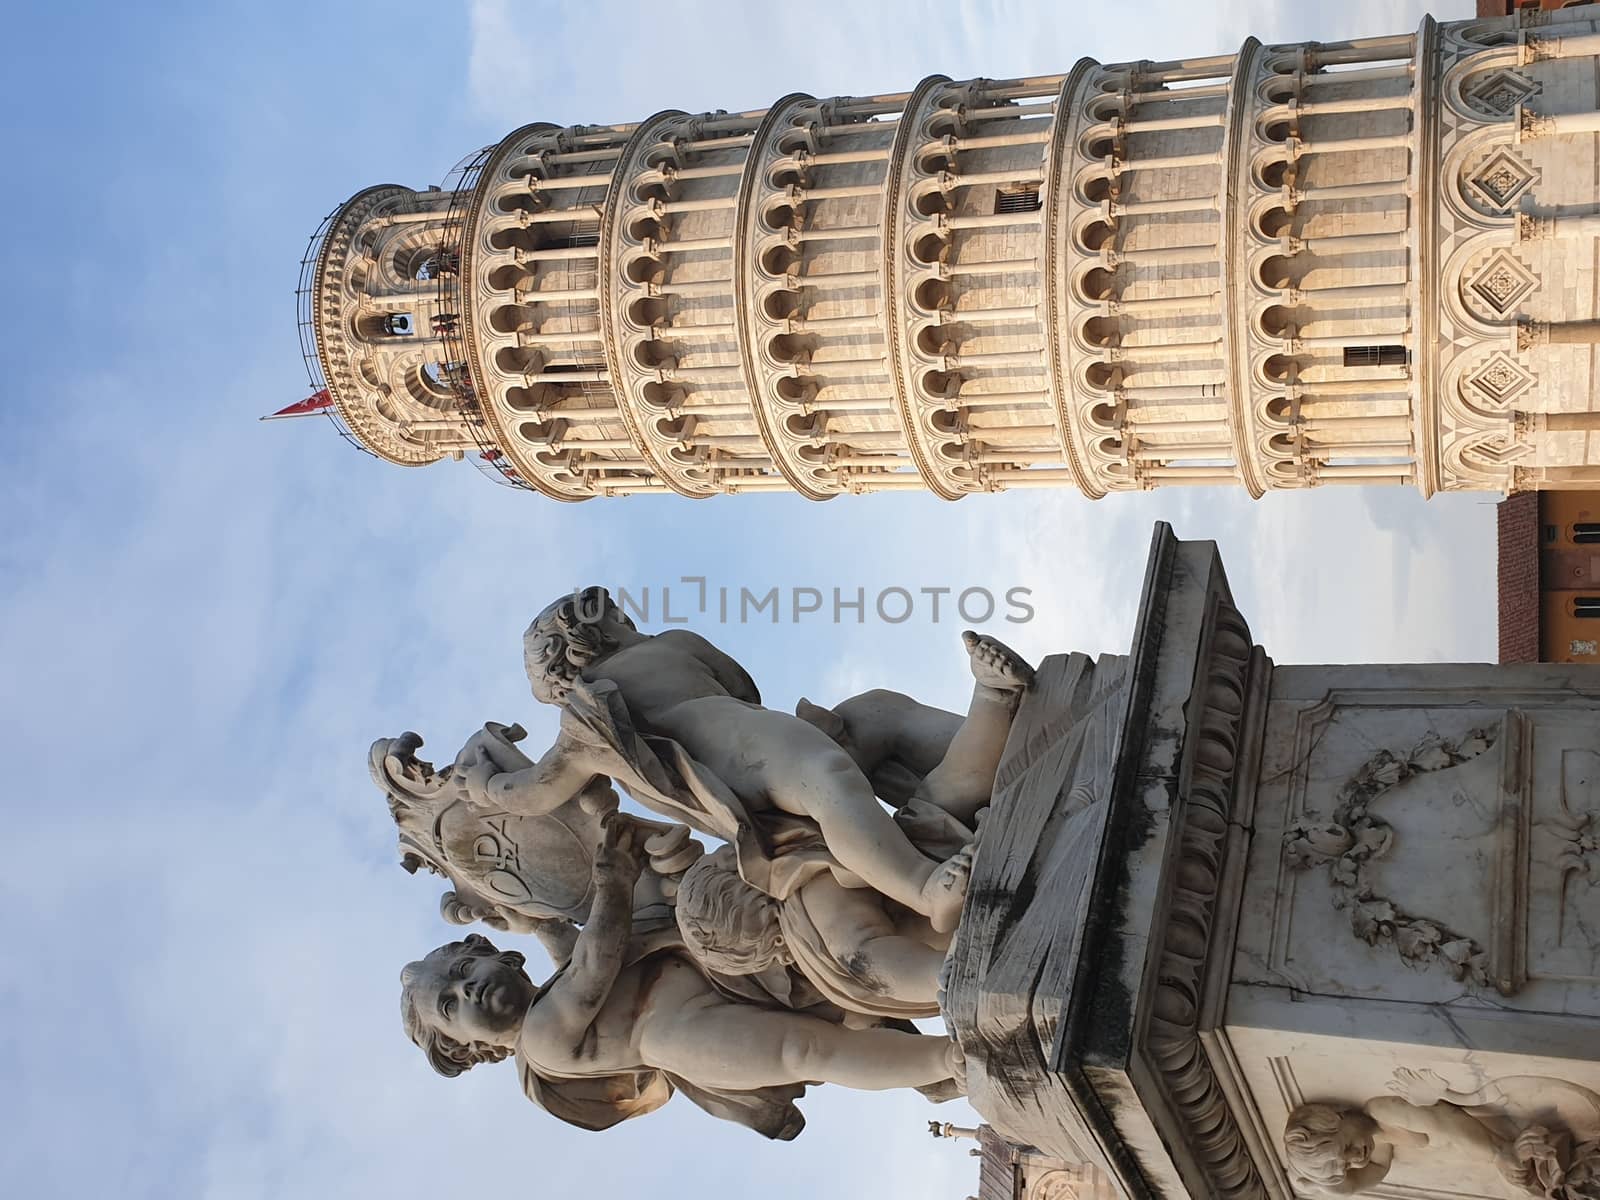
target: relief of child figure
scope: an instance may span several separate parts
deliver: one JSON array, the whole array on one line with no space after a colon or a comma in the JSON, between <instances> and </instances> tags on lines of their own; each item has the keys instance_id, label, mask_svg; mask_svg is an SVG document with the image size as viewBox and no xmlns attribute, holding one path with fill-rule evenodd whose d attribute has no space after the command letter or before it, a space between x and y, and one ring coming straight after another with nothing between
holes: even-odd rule
<instances>
[{"instance_id":1,"label":"relief of child figure","mask_svg":"<svg viewBox=\"0 0 1600 1200\"><path fill-rule=\"evenodd\" d=\"M1455 1091L1434 1071L1401 1068L1395 1071L1388 1095L1371 1099L1357 1109L1322 1103L1302 1104L1290 1112L1284 1134L1285 1159L1296 1182L1309 1190L1334 1195L1360 1194L1385 1180L1395 1162L1419 1164L1477 1173L1492 1169L1510 1186L1507 1195L1574 1196L1575 1168L1586 1177L1594 1154L1593 1138L1600 1132L1600 1096L1584 1087L1540 1076L1506 1076L1471 1092Z\"/></svg>"}]
</instances>

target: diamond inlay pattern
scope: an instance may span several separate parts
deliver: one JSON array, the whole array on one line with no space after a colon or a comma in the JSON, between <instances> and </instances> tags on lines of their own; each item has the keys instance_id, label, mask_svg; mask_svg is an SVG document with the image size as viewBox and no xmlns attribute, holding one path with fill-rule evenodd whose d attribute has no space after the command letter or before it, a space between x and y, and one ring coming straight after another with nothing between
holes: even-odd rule
<instances>
[{"instance_id":1,"label":"diamond inlay pattern","mask_svg":"<svg viewBox=\"0 0 1600 1200\"><path fill-rule=\"evenodd\" d=\"M1509 69L1501 69L1487 74L1473 84L1466 92L1466 97L1475 107L1498 116L1509 116L1517 106L1539 90L1539 85L1517 72Z\"/></svg>"},{"instance_id":2,"label":"diamond inlay pattern","mask_svg":"<svg viewBox=\"0 0 1600 1200\"><path fill-rule=\"evenodd\" d=\"M1498 352L1468 377L1468 383L1493 407L1498 409L1507 407L1536 383L1534 375L1504 352Z\"/></svg>"},{"instance_id":3,"label":"diamond inlay pattern","mask_svg":"<svg viewBox=\"0 0 1600 1200\"><path fill-rule=\"evenodd\" d=\"M1481 165L1468 179L1469 188L1492 211L1503 213L1508 211L1537 178L1537 172L1509 149L1502 148Z\"/></svg>"},{"instance_id":4,"label":"diamond inlay pattern","mask_svg":"<svg viewBox=\"0 0 1600 1200\"><path fill-rule=\"evenodd\" d=\"M1478 298L1497 316L1504 316L1513 312L1517 305L1537 284L1537 278L1509 251L1499 250L1468 281L1469 292Z\"/></svg>"}]
</instances>

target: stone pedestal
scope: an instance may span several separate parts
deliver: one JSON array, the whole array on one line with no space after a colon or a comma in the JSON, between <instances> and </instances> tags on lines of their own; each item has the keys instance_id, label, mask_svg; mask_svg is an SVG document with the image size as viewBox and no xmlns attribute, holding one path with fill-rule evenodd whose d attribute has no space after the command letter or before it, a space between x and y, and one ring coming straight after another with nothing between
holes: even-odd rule
<instances>
[{"instance_id":1,"label":"stone pedestal","mask_svg":"<svg viewBox=\"0 0 1600 1200\"><path fill-rule=\"evenodd\" d=\"M1180 541L1158 526L1133 646L1127 657L1053 656L1017 719L982 835L968 906L952 955L945 1016L968 1055L972 1104L1008 1139L1095 1169L1126 1196L1286 1197L1322 1194L1285 1152L1285 1122L1303 1104L1325 1104L1368 1132L1385 1167L1352 1172L1347 1187L1387 1196L1589 1196L1587 1142L1600 1136L1600 891L1591 882L1600 786L1600 672L1573 666L1273 667L1236 611L1213 543Z\"/></svg>"}]
</instances>

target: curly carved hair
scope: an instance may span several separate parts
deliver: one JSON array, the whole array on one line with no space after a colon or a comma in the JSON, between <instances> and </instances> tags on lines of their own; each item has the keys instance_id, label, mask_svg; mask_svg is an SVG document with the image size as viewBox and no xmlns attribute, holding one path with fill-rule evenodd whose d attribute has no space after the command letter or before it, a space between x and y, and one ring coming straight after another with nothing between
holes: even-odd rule
<instances>
[{"instance_id":1,"label":"curly carved hair","mask_svg":"<svg viewBox=\"0 0 1600 1200\"><path fill-rule=\"evenodd\" d=\"M1284 1134L1285 1157L1290 1168L1299 1178L1312 1185L1331 1187L1343 1182L1347 1172L1341 1135L1344 1113L1334 1106L1316 1103L1298 1105L1289 1115Z\"/></svg>"},{"instance_id":2,"label":"curly carved hair","mask_svg":"<svg viewBox=\"0 0 1600 1200\"><path fill-rule=\"evenodd\" d=\"M403 1026L409 1039L422 1050L433 1070L446 1077L455 1077L477 1065L502 1061L512 1053L512 1048L479 1041L464 1043L436 1029L417 1003L415 989L426 960L418 960L407 964L401 974L402 991L401 1012ZM453 954L464 951L477 955L492 955L500 952L486 937L470 933L464 940L448 943L428 955Z\"/></svg>"},{"instance_id":3,"label":"curly carved hair","mask_svg":"<svg viewBox=\"0 0 1600 1200\"><path fill-rule=\"evenodd\" d=\"M726 845L698 859L683 875L677 893L676 919L689 951L706 967L726 975L754 975L774 965L787 965L792 961L781 933L776 901L749 885L738 873L734 851Z\"/></svg>"},{"instance_id":4,"label":"curly carved hair","mask_svg":"<svg viewBox=\"0 0 1600 1200\"><path fill-rule=\"evenodd\" d=\"M536 616L524 634L525 667L534 695L544 703L562 704L584 668L613 647L604 632L604 622L610 615L631 629L634 625L612 600L605 588L591 587L575 591L548 606Z\"/></svg>"}]
</instances>

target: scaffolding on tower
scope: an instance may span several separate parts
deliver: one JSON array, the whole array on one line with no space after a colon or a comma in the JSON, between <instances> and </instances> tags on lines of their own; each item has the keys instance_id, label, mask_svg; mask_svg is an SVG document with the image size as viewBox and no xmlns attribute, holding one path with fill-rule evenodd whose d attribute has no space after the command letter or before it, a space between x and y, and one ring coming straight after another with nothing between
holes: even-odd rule
<instances>
[{"instance_id":1,"label":"scaffolding on tower","mask_svg":"<svg viewBox=\"0 0 1600 1200\"><path fill-rule=\"evenodd\" d=\"M314 296L322 250L331 225L342 209L342 205L332 210L321 222L311 236L301 261L296 290L298 336L312 394L330 391L318 353L314 313ZM319 410L346 442L373 458L380 458L356 437L343 420L335 404Z\"/></svg>"}]
</instances>

